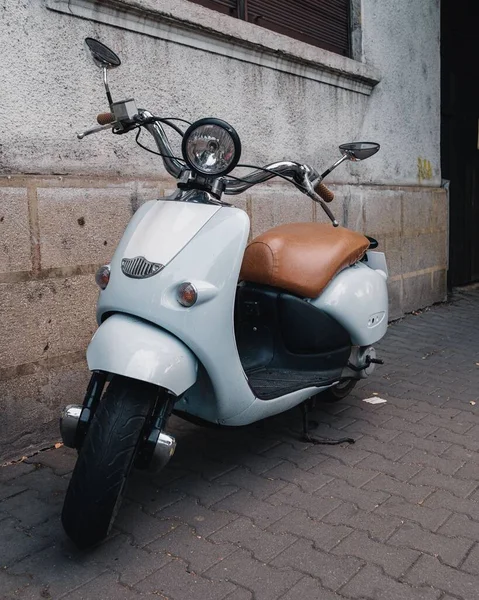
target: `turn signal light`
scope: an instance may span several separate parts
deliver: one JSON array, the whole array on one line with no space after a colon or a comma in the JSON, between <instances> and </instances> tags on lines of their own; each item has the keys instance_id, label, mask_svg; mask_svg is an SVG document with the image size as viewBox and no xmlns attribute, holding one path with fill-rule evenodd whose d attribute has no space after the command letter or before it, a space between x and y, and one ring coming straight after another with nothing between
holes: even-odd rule
<instances>
[{"instance_id":1,"label":"turn signal light","mask_svg":"<svg viewBox=\"0 0 479 600\"><path fill-rule=\"evenodd\" d=\"M189 282L185 282L178 287L177 294L177 300L181 305L185 307L189 307L193 306L196 302L198 297L197 291L194 285Z\"/></svg>"},{"instance_id":2,"label":"turn signal light","mask_svg":"<svg viewBox=\"0 0 479 600\"><path fill-rule=\"evenodd\" d=\"M95 280L97 284L101 290L105 290L109 282L110 278L110 265L105 265L100 267L97 272L95 276Z\"/></svg>"}]
</instances>

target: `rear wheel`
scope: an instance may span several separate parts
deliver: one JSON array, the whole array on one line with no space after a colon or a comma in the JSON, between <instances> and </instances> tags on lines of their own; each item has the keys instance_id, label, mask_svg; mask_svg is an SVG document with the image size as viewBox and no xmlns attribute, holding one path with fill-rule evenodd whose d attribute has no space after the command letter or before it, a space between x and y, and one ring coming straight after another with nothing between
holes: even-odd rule
<instances>
[{"instance_id":1,"label":"rear wheel","mask_svg":"<svg viewBox=\"0 0 479 600\"><path fill-rule=\"evenodd\" d=\"M96 411L81 449L65 498L62 514L62 524L67 534L78 547L85 548L94 545L107 536L120 506L124 488L145 430L145 426L152 411L158 390L154 385L120 376L114 376Z\"/></svg>"},{"instance_id":2,"label":"rear wheel","mask_svg":"<svg viewBox=\"0 0 479 600\"><path fill-rule=\"evenodd\" d=\"M318 395L318 400L328 403L334 403L339 401L343 399L349 395L353 390L357 384L357 380L353 379L350 379L342 381L335 386L330 388L324 392Z\"/></svg>"}]
</instances>

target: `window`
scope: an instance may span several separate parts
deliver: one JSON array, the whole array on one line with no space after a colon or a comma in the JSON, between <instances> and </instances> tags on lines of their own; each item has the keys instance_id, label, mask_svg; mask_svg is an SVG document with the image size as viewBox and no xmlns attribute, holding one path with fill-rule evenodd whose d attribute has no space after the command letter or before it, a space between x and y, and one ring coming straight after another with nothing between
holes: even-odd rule
<instances>
[{"instance_id":1,"label":"window","mask_svg":"<svg viewBox=\"0 0 479 600\"><path fill-rule=\"evenodd\" d=\"M350 56L350 0L191 0L204 6L241 19L305 42L345 56Z\"/></svg>"}]
</instances>

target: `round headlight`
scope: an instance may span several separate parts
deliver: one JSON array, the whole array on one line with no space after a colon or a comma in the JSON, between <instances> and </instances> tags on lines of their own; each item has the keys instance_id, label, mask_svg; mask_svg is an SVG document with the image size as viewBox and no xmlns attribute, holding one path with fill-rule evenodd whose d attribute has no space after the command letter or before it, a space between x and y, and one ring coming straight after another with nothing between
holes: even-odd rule
<instances>
[{"instance_id":1,"label":"round headlight","mask_svg":"<svg viewBox=\"0 0 479 600\"><path fill-rule=\"evenodd\" d=\"M186 131L183 138L182 147L183 156L189 167L196 172L206 176L219 176L230 172L238 163L241 153L241 144L237 132L227 123L219 119L211 118L207 118L196 121Z\"/></svg>"}]
</instances>

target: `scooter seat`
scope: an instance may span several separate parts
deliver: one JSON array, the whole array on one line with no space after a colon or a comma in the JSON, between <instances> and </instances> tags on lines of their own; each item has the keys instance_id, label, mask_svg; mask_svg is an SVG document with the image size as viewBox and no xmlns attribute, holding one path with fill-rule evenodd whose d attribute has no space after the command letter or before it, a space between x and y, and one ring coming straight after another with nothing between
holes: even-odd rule
<instances>
[{"instance_id":1,"label":"scooter seat","mask_svg":"<svg viewBox=\"0 0 479 600\"><path fill-rule=\"evenodd\" d=\"M258 283L286 290L293 294L303 297L312 298L317 297L338 272L358 261L369 247L369 240L361 234L342 227L336 228L329 224L311 223L293 223L274 227L255 238L246 248L240 275L240 280Z\"/></svg>"}]
</instances>

